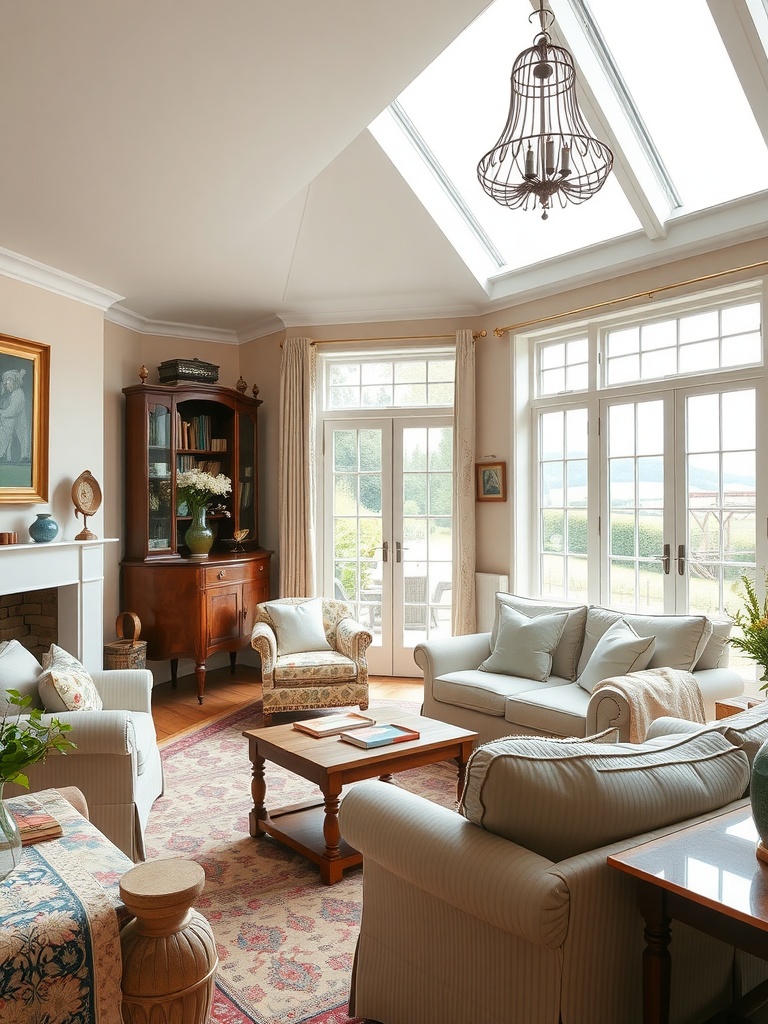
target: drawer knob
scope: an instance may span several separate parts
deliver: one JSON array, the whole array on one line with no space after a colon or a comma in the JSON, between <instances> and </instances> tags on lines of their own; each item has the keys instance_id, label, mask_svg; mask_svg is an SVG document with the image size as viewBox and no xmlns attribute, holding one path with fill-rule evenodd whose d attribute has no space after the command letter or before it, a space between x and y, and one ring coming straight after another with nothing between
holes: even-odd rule
<instances>
[{"instance_id":1,"label":"drawer knob","mask_svg":"<svg viewBox=\"0 0 768 1024\"><path fill-rule=\"evenodd\" d=\"M217 578L220 580L225 578L226 574L225 570L221 569L217 574Z\"/></svg>"}]
</instances>

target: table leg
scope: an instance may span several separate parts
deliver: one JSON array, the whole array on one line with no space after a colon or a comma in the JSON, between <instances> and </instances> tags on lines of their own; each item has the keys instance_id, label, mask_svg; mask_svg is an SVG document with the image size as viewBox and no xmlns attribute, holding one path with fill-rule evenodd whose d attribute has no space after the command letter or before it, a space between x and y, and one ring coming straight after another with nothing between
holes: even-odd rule
<instances>
[{"instance_id":1,"label":"table leg","mask_svg":"<svg viewBox=\"0 0 768 1024\"><path fill-rule=\"evenodd\" d=\"M249 832L252 837L258 837L264 835L259 826L259 821L266 820L268 816L265 804L266 787L265 770L265 759L259 755L254 741L250 740L251 747L250 752L250 757L252 764L252 775L251 790L253 802L253 807L249 815Z\"/></svg>"},{"instance_id":2,"label":"table leg","mask_svg":"<svg viewBox=\"0 0 768 1024\"><path fill-rule=\"evenodd\" d=\"M669 949L671 936L670 919L666 912L666 896L662 889L640 881L638 894L640 910L645 921L644 933L646 948L643 953L643 1024L669 1024L669 1016L671 977L671 959Z\"/></svg>"},{"instance_id":3,"label":"table leg","mask_svg":"<svg viewBox=\"0 0 768 1024\"><path fill-rule=\"evenodd\" d=\"M341 787L329 781L328 785L323 789L324 803L324 811L323 834L325 842L324 859L321 865L321 876L323 883L329 885L341 880L344 870L336 863L342 855L339 847L340 837L340 830L338 816L340 803Z\"/></svg>"}]
</instances>

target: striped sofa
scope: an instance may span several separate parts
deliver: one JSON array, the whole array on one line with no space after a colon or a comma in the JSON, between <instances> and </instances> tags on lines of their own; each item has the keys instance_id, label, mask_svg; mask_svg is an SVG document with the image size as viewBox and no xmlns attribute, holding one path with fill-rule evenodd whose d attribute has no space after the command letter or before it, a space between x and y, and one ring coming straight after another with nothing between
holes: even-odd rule
<instances>
[{"instance_id":1,"label":"striped sofa","mask_svg":"<svg viewBox=\"0 0 768 1024\"><path fill-rule=\"evenodd\" d=\"M748 755L718 732L700 734L663 736L639 745L513 737L478 748L471 759L459 814L392 786L369 782L353 787L342 802L339 821L344 839L363 853L363 911L353 971L350 1015L388 1024L613 1024L642 1024L641 961L645 941L634 879L606 865L608 855L749 802L744 796L749 777ZM675 922L672 941L673 977L670 1024L696 1024L727 1007L739 985L734 948Z\"/></svg>"}]
</instances>

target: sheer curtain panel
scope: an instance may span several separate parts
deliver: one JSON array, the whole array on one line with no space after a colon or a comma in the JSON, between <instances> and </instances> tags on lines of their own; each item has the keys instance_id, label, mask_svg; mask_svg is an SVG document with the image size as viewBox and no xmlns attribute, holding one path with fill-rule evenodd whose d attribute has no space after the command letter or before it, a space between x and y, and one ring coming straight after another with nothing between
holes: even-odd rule
<instances>
[{"instance_id":1,"label":"sheer curtain panel","mask_svg":"<svg viewBox=\"0 0 768 1024\"><path fill-rule=\"evenodd\" d=\"M316 379L316 362L315 351L309 338L290 338L284 342L282 351L280 393L279 462L279 592L281 597L314 597L315 583L314 553L315 549L314 499L315 489L314 447L314 414Z\"/></svg>"},{"instance_id":2,"label":"sheer curtain panel","mask_svg":"<svg viewBox=\"0 0 768 1024\"><path fill-rule=\"evenodd\" d=\"M475 354L472 330L461 330L456 333L456 370L455 379L453 477L454 484L453 509L452 630L454 635L473 633L476 627L475 575L476 556L475 541L475 499L474 476L475 444Z\"/></svg>"}]
</instances>

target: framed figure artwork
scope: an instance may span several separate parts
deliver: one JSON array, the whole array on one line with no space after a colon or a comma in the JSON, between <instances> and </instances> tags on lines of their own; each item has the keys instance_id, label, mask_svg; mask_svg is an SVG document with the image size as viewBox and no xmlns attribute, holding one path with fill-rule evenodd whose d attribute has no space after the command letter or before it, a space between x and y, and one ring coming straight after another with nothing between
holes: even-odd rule
<instances>
[{"instance_id":1,"label":"framed figure artwork","mask_svg":"<svg viewBox=\"0 0 768 1024\"><path fill-rule=\"evenodd\" d=\"M506 462L490 462L476 463L476 501L499 501L503 502L507 500L506 485Z\"/></svg>"},{"instance_id":2,"label":"framed figure artwork","mask_svg":"<svg viewBox=\"0 0 768 1024\"><path fill-rule=\"evenodd\" d=\"M39 503L48 501L49 396L50 380L50 346L0 334L0 503Z\"/></svg>"}]
</instances>

